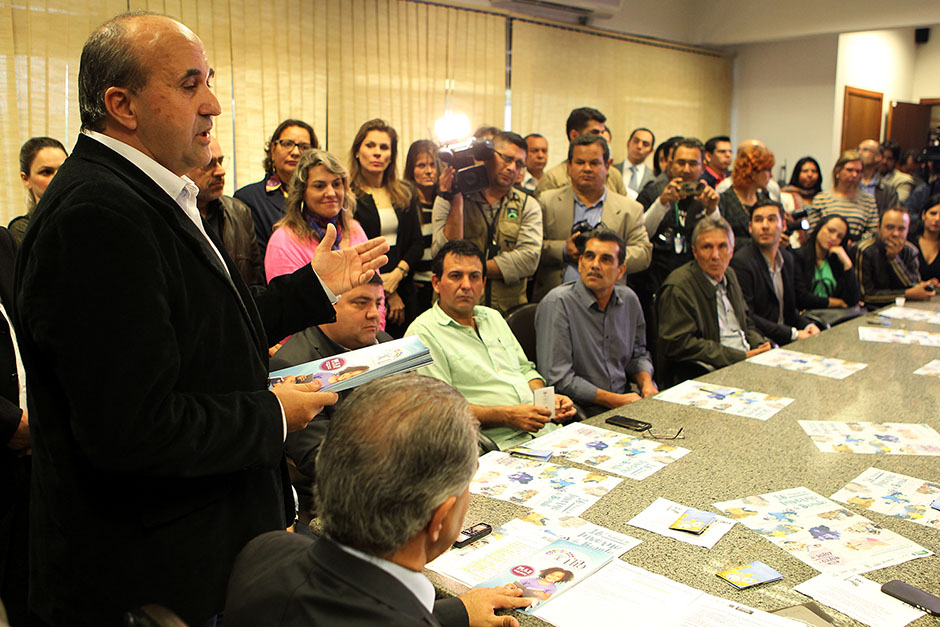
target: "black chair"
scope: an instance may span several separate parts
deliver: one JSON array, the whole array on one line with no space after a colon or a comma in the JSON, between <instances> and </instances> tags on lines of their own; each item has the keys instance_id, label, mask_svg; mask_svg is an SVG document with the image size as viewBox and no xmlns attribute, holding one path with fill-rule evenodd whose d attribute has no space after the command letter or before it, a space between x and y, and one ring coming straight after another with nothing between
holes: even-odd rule
<instances>
[{"instance_id":1,"label":"black chair","mask_svg":"<svg viewBox=\"0 0 940 627\"><path fill-rule=\"evenodd\" d=\"M535 315L537 307L537 303L526 303L512 308L505 314L505 320L516 338L522 347L528 359L537 364L536 344Z\"/></svg>"}]
</instances>

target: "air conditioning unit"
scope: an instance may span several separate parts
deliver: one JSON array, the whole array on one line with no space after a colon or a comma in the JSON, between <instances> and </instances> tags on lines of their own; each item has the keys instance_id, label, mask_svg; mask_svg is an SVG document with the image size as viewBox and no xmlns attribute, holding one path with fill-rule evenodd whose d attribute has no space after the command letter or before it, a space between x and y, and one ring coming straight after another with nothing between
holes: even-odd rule
<instances>
[{"instance_id":1,"label":"air conditioning unit","mask_svg":"<svg viewBox=\"0 0 940 627\"><path fill-rule=\"evenodd\" d=\"M544 19L548 19L585 25L592 19L609 19L621 11L624 0L580 0L564 3L545 0L490 0L491 6L503 10Z\"/></svg>"}]
</instances>

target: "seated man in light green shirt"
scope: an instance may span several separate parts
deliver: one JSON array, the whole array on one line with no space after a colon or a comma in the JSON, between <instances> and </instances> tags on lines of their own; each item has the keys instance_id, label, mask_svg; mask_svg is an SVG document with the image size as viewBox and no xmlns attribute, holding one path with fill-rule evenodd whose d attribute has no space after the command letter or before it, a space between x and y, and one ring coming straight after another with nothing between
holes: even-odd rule
<instances>
[{"instance_id":1,"label":"seated man in light green shirt","mask_svg":"<svg viewBox=\"0 0 940 627\"><path fill-rule=\"evenodd\" d=\"M484 254L472 243L465 240L454 240L445 244L432 261L432 287L441 299L432 308L419 316L408 328L407 335L417 335L428 348L435 362L419 371L450 384L464 395L486 434L502 449L510 448L544 434L574 416L575 408L569 398L556 394L554 420L550 411L532 404L533 390L544 387L545 382L528 359L503 318L497 310L477 305L485 287Z\"/></svg>"}]
</instances>

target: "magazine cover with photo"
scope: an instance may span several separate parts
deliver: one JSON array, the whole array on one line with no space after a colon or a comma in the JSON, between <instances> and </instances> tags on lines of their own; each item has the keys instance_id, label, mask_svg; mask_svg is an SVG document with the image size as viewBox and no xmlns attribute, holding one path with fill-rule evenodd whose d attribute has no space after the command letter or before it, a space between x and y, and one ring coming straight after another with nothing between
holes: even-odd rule
<instances>
[{"instance_id":1,"label":"magazine cover with photo","mask_svg":"<svg viewBox=\"0 0 940 627\"><path fill-rule=\"evenodd\" d=\"M605 552L563 540L558 540L547 546L522 558L517 559L503 568L501 572L481 584L480 587L487 587L512 585L521 590L523 597L532 599L532 604L527 608L520 610L530 614L537 608L555 598L581 581L611 560L613 556Z\"/></svg>"}]
</instances>

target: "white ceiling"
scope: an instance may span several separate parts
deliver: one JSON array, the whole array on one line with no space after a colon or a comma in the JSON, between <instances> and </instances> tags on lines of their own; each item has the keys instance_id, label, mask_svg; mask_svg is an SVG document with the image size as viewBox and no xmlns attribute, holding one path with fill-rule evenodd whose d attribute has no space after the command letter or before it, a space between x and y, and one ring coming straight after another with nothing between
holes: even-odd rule
<instances>
[{"instance_id":1,"label":"white ceiling","mask_svg":"<svg viewBox=\"0 0 940 627\"><path fill-rule=\"evenodd\" d=\"M940 0L851 0L666 0L623 0L621 12L608 19L593 19L589 25L601 29L703 46L718 47L772 40L790 39L813 35L908 27L921 27L940 24ZM491 9L490 0L462 0L454 2L442 0L440 4ZM567 2L553 1L572 6L588 6L591 0L574 0ZM940 38L940 31L933 34Z\"/></svg>"}]
</instances>

